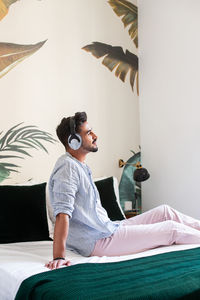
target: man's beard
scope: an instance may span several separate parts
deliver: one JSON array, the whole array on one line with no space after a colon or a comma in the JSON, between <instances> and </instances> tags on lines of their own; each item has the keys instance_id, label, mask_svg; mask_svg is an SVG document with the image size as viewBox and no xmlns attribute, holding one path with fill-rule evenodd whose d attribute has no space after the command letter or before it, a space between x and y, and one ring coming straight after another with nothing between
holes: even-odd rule
<instances>
[{"instance_id":1,"label":"man's beard","mask_svg":"<svg viewBox=\"0 0 200 300\"><path fill-rule=\"evenodd\" d=\"M90 152L97 152L98 151L98 147L96 145L96 148L91 148Z\"/></svg>"},{"instance_id":2,"label":"man's beard","mask_svg":"<svg viewBox=\"0 0 200 300\"><path fill-rule=\"evenodd\" d=\"M98 147L97 146L91 147L93 146L82 145L83 149L87 151L88 152L97 152L98 151Z\"/></svg>"},{"instance_id":3,"label":"man's beard","mask_svg":"<svg viewBox=\"0 0 200 300\"><path fill-rule=\"evenodd\" d=\"M82 146L84 150L86 150L88 152L97 152L98 151L98 147L96 145L96 147Z\"/></svg>"}]
</instances>

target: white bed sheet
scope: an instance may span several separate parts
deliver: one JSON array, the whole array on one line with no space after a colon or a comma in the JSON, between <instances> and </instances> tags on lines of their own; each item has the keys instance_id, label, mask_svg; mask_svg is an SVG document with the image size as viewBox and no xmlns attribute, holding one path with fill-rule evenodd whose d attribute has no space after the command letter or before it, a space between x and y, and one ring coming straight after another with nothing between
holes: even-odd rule
<instances>
[{"instance_id":1,"label":"white bed sheet","mask_svg":"<svg viewBox=\"0 0 200 300\"><path fill-rule=\"evenodd\" d=\"M51 260L52 254L52 241L44 241L40 242L29 242L23 243L1 244L0 247L0 300L13 300L15 297L19 287L23 280L33 275L41 272L50 271L44 266L47 261ZM161 247L136 254L123 256L111 257L83 257L70 251L67 251L66 255L71 261L72 265L80 263L100 263L120 261L164 253L166 252L182 250L200 247L200 245L175 245L167 247Z\"/></svg>"}]
</instances>

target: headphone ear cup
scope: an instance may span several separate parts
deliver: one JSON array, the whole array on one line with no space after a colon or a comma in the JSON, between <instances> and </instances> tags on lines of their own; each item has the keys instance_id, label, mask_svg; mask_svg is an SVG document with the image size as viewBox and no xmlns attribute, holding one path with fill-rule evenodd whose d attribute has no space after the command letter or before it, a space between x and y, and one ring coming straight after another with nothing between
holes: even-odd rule
<instances>
[{"instance_id":1,"label":"headphone ear cup","mask_svg":"<svg viewBox=\"0 0 200 300\"><path fill-rule=\"evenodd\" d=\"M68 140L68 144L70 148L74 150L78 150L81 147L82 143L82 139L80 135L78 134L73 134L69 136Z\"/></svg>"}]
</instances>

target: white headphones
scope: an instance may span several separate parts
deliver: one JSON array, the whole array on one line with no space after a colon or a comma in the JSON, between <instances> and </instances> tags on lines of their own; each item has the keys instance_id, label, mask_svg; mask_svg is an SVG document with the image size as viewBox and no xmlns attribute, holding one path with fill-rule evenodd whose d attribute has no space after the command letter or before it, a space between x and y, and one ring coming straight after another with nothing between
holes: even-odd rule
<instances>
[{"instance_id":1,"label":"white headphones","mask_svg":"<svg viewBox=\"0 0 200 300\"><path fill-rule=\"evenodd\" d=\"M74 150L78 150L81 147L82 143L82 139L80 135L76 133L76 126L74 117L71 117L70 120L70 136L68 138L68 144L70 148Z\"/></svg>"}]
</instances>

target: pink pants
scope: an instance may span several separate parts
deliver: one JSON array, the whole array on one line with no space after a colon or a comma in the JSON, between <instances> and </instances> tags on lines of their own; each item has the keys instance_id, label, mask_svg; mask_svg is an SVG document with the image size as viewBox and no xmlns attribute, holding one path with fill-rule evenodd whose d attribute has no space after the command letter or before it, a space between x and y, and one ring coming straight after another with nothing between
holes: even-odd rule
<instances>
[{"instance_id":1,"label":"pink pants","mask_svg":"<svg viewBox=\"0 0 200 300\"><path fill-rule=\"evenodd\" d=\"M175 244L200 244L200 221L197 220L185 215L166 205L161 205L140 215L121 221L119 227L112 236L98 240L92 253L91 256L115 256L131 254L144 251L150 249L161 246L165 246Z\"/></svg>"}]
</instances>

